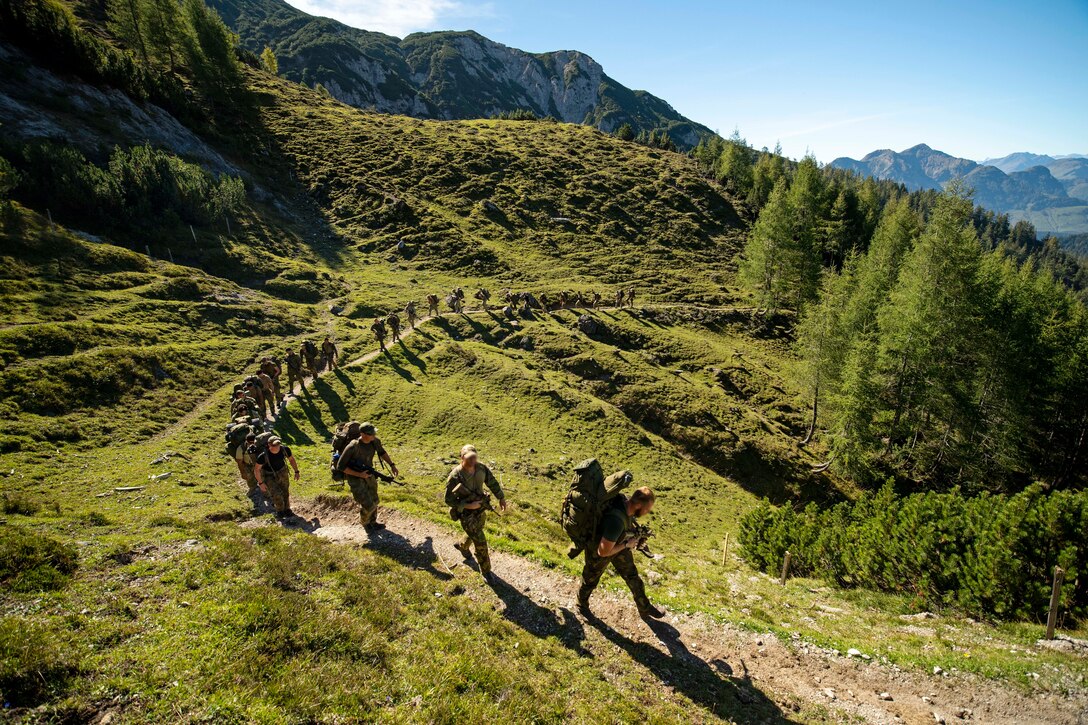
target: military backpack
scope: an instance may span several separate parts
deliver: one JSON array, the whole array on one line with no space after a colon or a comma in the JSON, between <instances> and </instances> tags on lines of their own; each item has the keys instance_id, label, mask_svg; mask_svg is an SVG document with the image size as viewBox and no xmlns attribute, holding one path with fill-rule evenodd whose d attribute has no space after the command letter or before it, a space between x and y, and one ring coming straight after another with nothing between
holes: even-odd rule
<instances>
[{"instance_id":1,"label":"military backpack","mask_svg":"<svg viewBox=\"0 0 1088 725\"><path fill-rule=\"evenodd\" d=\"M583 550L592 546L599 522L608 505L621 491L629 486L633 479L631 472L626 470L618 471L605 478L600 463L594 458L589 458L576 466L570 488L563 502L560 514L561 525L573 544L568 551L568 556L573 559Z\"/></svg>"},{"instance_id":2,"label":"military backpack","mask_svg":"<svg viewBox=\"0 0 1088 725\"><path fill-rule=\"evenodd\" d=\"M350 422L339 424L332 439L332 447L333 451L330 472L331 478L335 481L342 481L346 478L344 474L338 467L338 461L344 450L351 441L359 437L361 424L355 420Z\"/></svg>"}]
</instances>

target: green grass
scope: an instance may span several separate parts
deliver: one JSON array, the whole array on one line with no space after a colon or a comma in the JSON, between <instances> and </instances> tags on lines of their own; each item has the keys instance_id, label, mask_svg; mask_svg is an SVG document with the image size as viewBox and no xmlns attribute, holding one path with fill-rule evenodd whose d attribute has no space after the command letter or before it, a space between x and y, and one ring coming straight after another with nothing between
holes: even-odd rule
<instances>
[{"instance_id":1,"label":"green grass","mask_svg":"<svg viewBox=\"0 0 1088 725\"><path fill-rule=\"evenodd\" d=\"M746 211L700 177L689 159L614 140L584 127L491 121L427 122L358 112L276 79L253 76L260 152L231 146L251 180L274 197L250 200L233 233L185 248L186 230L164 229L151 248L158 258L167 247L192 266L176 265L50 226L43 216L16 206L17 223L4 227L0 288L0 469L5 533L48 559L52 540L76 551L77 566L32 582L37 591L0 590L0 691L31 720L83 720L117 707L131 720L304 721L326 716L400 721L593 720L606 710L620 719L653 721L748 716L728 693L717 712L640 670L591 661L572 643L569 623L557 621L541 638L505 619L472 589L372 551L347 549L298 533L238 527L253 512L221 447L229 386L261 355L330 332L348 360L372 349L367 316L454 286L605 292L633 284L652 308L638 314L608 310L596 316L608 328L586 336L569 311L514 325L481 315L430 322L388 356L326 376L281 419L278 430L296 452L304 475L293 496L328 494L328 441L337 420L372 419L409 484L382 487L384 503L454 530L441 502L443 480L461 444L472 441L499 475L516 506L488 524L494 546L574 576L556 514L575 462L596 455L608 470L627 468L661 495L652 520L663 561L640 561L653 597L671 608L844 651L852 646L901 667L968 671L1034 688L1077 689L1085 661L1032 646L1040 625L973 623L951 611L916 625L899 619L917 606L908 598L832 589L801 579L781 586L731 556L722 567L719 547L761 495L779 502L834 500L855 493L849 483L811 473L824 451L799 447L805 408L789 350L789 318L761 324L732 282ZM164 465L150 463L167 450L179 454ZM707 309L668 307L681 300Z\"/></svg>"}]
</instances>

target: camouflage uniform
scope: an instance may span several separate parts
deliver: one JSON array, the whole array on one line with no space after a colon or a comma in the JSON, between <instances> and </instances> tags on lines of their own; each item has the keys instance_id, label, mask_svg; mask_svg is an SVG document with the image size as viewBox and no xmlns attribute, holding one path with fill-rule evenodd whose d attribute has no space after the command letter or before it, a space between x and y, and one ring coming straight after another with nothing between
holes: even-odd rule
<instances>
[{"instance_id":1,"label":"camouflage uniform","mask_svg":"<svg viewBox=\"0 0 1088 725\"><path fill-rule=\"evenodd\" d=\"M371 325L371 330L373 331L378 342L381 350L385 352L385 339L387 334L385 324L382 320L378 319Z\"/></svg>"},{"instance_id":2,"label":"camouflage uniform","mask_svg":"<svg viewBox=\"0 0 1088 725\"><path fill-rule=\"evenodd\" d=\"M486 520L486 509L482 507L478 509L466 509L465 504L485 498L485 485L500 502L504 499L504 493L500 485L488 467L477 461L474 472L470 474L460 465L454 467L447 478L446 487L446 502L451 508L451 515L456 514L466 534L466 540L458 548L467 555L470 550L470 546L474 546L476 558L481 572L485 574L492 571L484 528Z\"/></svg>"},{"instance_id":3,"label":"camouflage uniform","mask_svg":"<svg viewBox=\"0 0 1088 725\"><path fill-rule=\"evenodd\" d=\"M249 492L252 493L259 488L254 470L256 463L255 455L248 452L248 443L243 443L236 449L235 454L236 460L239 464L242 475L248 486Z\"/></svg>"},{"instance_id":4,"label":"camouflage uniform","mask_svg":"<svg viewBox=\"0 0 1088 725\"><path fill-rule=\"evenodd\" d=\"M596 310L599 306L602 298L602 295L598 292L594 292L592 296L591 307Z\"/></svg>"},{"instance_id":5,"label":"camouflage uniform","mask_svg":"<svg viewBox=\"0 0 1088 725\"><path fill-rule=\"evenodd\" d=\"M635 290L633 287L628 290L628 306L634 306L635 300Z\"/></svg>"},{"instance_id":6,"label":"camouflage uniform","mask_svg":"<svg viewBox=\"0 0 1088 725\"><path fill-rule=\"evenodd\" d=\"M334 343L330 339L326 338L321 347L324 356L326 361L326 365L329 370L335 369L337 367L338 355L338 350Z\"/></svg>"},{"instance_id":7,"label":"camouflage uniform","mask_svg":"<svg viewBox=\"0 0 1088 725\"><path fill-rule=\"evenodd\" d=\"M316 364L317 347L310 341L305 341L300 347L300 353L303 359L305 360L311 376L316 379L318 376Z\"/></svg>"},{"instance_id":8,"label":"camouflage uniform","mask_svg":"<svg viewBox=\"0 0 1088 725\"><path fill-rule=\"evenodd\" d=\"M644 584L637 570L633 555L633 550L627 549L609 557L598 556L596 545L591 545L584 550L585 559L578 596L579 606L587 606L591 594L596 589L603 574L610 564L624 581L631 591L640 614L654 609L646 593ZM618 543L622 543L626 539L631 520L626 511L626 498L622 498L616 507L610 511L621 515L625 521L624 532Z\"/></svg>"},{"instance_id":9,"label":"camouflage uniform","mask_svg":"<svg viewBox=\"0 0 1088 725\"><path fill-rule=\"evenodd\" d=\"M257 377L261 380L262 386L262 393L269 410L275 412L278 399L274 382L272 378L262 371L258 371Z\"/></svg>"},{"instance_id":10,"label":"camouflage uniform","mask_svg":"<svg viewBox=\"0 0 1088 725\"><path fill-rule=\"evenodd\" d=\"M415 301L410 301L405 307L404 311L409 322L410 327L414 329L417 321L417 311Z\"/></svg>"},{"instance_id":11,"label":"camouflage uniform","mask_svg":"<svg viewBox=\"0 0 1088 725\"><path fill-rule=\"evenodd\" d=\"M248 395L256 401L256 408L259 412L258 416L262 419L266 418L268 408L263 389L263 385L259 379L253 380L247 378L245 384L245 388Z\"/></svg>"},{"instance_id":12,"label":"camouflage uniform","mask_svg":"<svg viewBox=\"0 0 1088 725\"><path fill-rule=\"evenodd\" d=\"M378 487L378 480L375 476L357 477L345 473L345 479L354 499L360 505L360 520L365 526L376 522L379 502ZM366 467L373 467L375 457L385 456L386 452L380 440L375 438L369 443L364 443L361 438L355 438L345 447L337 463L337 468L342 471L350 468L358 471Z\"/></svg>"},{"instance_id":13,"label":"camouflage uniform","mask_svg":"<svg viewBox=\"0 0 1088 725\"><path fill-rule=\"evenodd\" d=\"M289 501L290 469L286 465L281 470L273 472L266 470L263 474L263 481L268 491L268 496L277 512L285 512L290 508Z\"/></svg>"},{"instance_id":14,"label":"camouflage uniform","mask_svg":"<svg viewBox=\"0 0 1088 725\"><path fill-rule=\"evenodd\" d=\"M439 305L440 300L436 294L429 294L427 297L428 311L428 315L437 316L441 316Z\"/></svg>"},{"instance_id":15,"label":"camouflage uniform","mask_svg":"<svg viewBox=\"0 0 1088 725\"><path fill-rule=\"evenodd\" d=\"M297 352L292 350L287 352L285 363L287 368L288 378L288 392L293 394L295 382L299 383L300 387L304 387L304 383L302 365L302 359Z\"/></svg>"},{"instance_id":16,"label":"camouflage uniform","mask_svg":"<svg viewBox=\"0 0 1088 725\"><path fill-rule=\"evenodd\" d=\"M260 368L263 373L269 376L272 381L273 387L273 394L277 403L283 402L283 396L281 393L279 379L282 372L280 365L274 360L270 358L265 358L262 362Z\"/></svg>"},{"instance_id":17,"label":"camouflage uniform","mask_svg":"<svg viewBox=\"0 0 1088 725\"><path fill-rule=\"evenodd\" d=\"M399 317L395 312L391 312L386 319L386 323L392 334L392 340L394 343L400 340L400 321Z\"/></svg>"}]
</instances>

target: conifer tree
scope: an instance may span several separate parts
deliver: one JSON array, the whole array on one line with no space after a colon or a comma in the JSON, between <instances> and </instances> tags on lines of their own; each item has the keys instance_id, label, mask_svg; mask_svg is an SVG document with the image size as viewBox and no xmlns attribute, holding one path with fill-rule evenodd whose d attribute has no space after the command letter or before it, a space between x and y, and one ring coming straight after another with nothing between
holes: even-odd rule
<instances>
[{"instance_id":1,"label":"conifer tree","mask_svg":"<svg viewBox=\"0 0 1088 725\"><path fill-rule=\"evenodd\" d=\"M265 47L260 56L262 67L268 72L273 75L278 75L278 60L273 50L268 46Z\"/></svg>"},{"instance_id":2,"label":"conifer tree","mask_svg":"<svg viewBox=\"0 0 1088 725\"><path fill-rule=\"evenodd\" d=\"M786 180L782 177L776 184L767 202L750 233L739 270L739 276L742 282L755 292L758 305L770 311L778 310L790 295L790 278L788 254L789 240L793 232Z\"/></svg>"}]
</instances>

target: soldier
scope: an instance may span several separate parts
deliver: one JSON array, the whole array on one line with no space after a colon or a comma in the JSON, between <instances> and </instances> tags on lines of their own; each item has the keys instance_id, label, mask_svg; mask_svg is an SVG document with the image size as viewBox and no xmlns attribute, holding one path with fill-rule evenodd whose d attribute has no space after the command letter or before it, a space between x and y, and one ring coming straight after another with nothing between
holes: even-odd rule
<instances>
[{"instance_id":1,"label":"soldier","mask_svg":"<svg viewBox=\"0 0 1088 725\"><path fill-rule=\"evenodd\" d=\"M366 529L370 531L384 529L385 525L377 521L377 510L379 502L377 479L373 466L375 455L388 464L393 476L399 475L399 471L377 437L375 426L368 422L362 424L359 429L359 436L347 444L336 463L337 467L344 475L353 497L360 506L360 519Z\"/></svg>"},{"instance_id":2,"label":"soldier","mask_svg":"<svg viewBox=\"0 0 1088 725\"><path fill-rule=\"evenodd\" d=\"M565 309L568 305L569 300L568 297L568 293L565 291L561 291L559 294L558 307L561 309Z\"/></svg>"},{"instance_id":3,"label":"soldier","mask_svg":"<svg viewBox=\"0 0 1088 725\"><path fill-rule=\"evenodd\" d=\"M550 311L551 302L546 292L542 292L539 297L539 301L542 307L545 312Z\"/></svg>"},{"instance_id":4,"label":"soldier","mask_svg":"<svg viewBox=\"0 0 1088 725\"><path fill-rule=\"evenodd\" d=\"M646 594L644 584L637 571L632 552L641 542L640 538L627 534L633 520L649 513L653 507L656 495L646 486L634 491L629 498L621 494L616 496L602 515L598 525L596 538L600 541L596 548L590 546L584 551L585 561L580 586L577 597L577 607L583 615L590 616L589 599L610 563L632 592L640 616L644 618L661 618L665 613L653 605Z\"/></svg>"},{"instance_id":5,"label":"soldier","mask_svg":"<svg viewBox=\"0 0 1088 725\"><path fill-rule=\"evenodd\" d=\"M280 365L270 357L264 357L261 362L260 369L264 374L271 378L273 385L273 391L274 399L277 404L282 403L284 398L281 392L279 379L282 372Z\"/></svg>"},{"instance_id":6,"label":"soldier","mask_svg":"<svg viewBox=\"0 0 1088 725\"><path fill-rule=\"evenodd\" d=\"M305 340L300 347L300 353L306 363L312 377L316 379L318 376L317 372L316 359L318 352L317 346L310 340Z\"/></svg>"},{"instance_id":7,"label":"soldier","mask_svg":"<svg viewBox=\"0 0 1088 725\"><path fill-rule=\"evenodd\" d=\"M602 295L598 292L594 291L592 295L591 306L594 309L598 309L599 306L602 299Z\"/></svg>"},{"instance_id":8,"label":"soldier","mask_svg":"<svg viewBox=\"0 0 1088 725\"><path fill-rule=\"evenodd\" d=\"M244 388L235 389L235 396L231 403L231 416L232 420L240 417L244 417L248 421L259 417L259 410L257 406L256 400L247 394Z\"/></svg>"},{"instance_id":9,"label":"soldier","mask_svg":"<svg viewBox=\"0 0 1088 725\"><path fill-rule=\"evenodd\" d=\"M276 510L276 518L281 520L285 518L295 516L289 505L289 494L290 476L287 468L289 463L294 473L294 480L298 481L300 477L299 469L290 448L282 444L281 439L274 436L269 439L266 450L256 457L256 479L261 490L269 496Z\"/></svg>"},{"instance_id":10,"label":"soldier","mask_svg":"<svg viewBox=\"0 0 1088 725\"><path fill-rule=\"evenodd\" d=\"M285 358L285 363L287 368L288 380L287 392L294 395L294 388L296 380L304 390L303 365L301 356L294 350L288 349Z\"/></svg>"},{"instance_id":11,"label":"soldier","mask_svg":"<svg viewBox=\"0 0 1088 725\"><path fill-rule=\"evenodd\" d=\"M624 307L625 295L623 288L616 291L616 298L615 307L620 308Z\"/></svg>"},{"instance_id":12,"label":"soldier","mask_svg":"<svg viewBox=\"0 0 1088 725\"><path fill-rule=\"evenodd\" d=\"M628 291L628 305L633 307L635 303L635 290L632 286Z\"/></svg>"},{"instance_id":13,"label":"soldier","mask_svg":"<svg viewBox=\"0 0 1088 725\"><path fill-rule=\"evenodd\" d=\"M245 378L244 383L246 392L256 403L256 407L259 413L257 417L263 420L266 417L269 406L264 394L263 384L259 377L252 375Z\"/></svg>"},{"instance_id":14,"label":"soldier","mask_svg":"<svg viewBox=\"0 0 1088 725\"><path fill-rule=\"evenodd\" d=\"M400 341L400 318L394 311L389 313L386 319L386 323L392 334L392 342L395 343Z\"/></svg>"},{"instance_id":15,"label":"soldier","mask_svg":"<svg viewBox=\"0 0 1088 725\"><path fill-rule=\"evenodd\" d=\"M240 475L248 484L249 494L251 495L258 490L258 486L255 469L256 463L256 458L253 454L249 453L249 447L255 444L256 437L253 433L249 433L246 437L244 442L238 446L234 453L234 456L239 469Z\"/></svg>"},{"instance_id":16,"label":"soldier","mask_svg":"<svg viewBox=\"0 0 1088 725\"><path fill-rule=\"evenodd\" d=\"M506 511L507 505L501 486L487 466L479 462L476 448L469 443L462 447L460 454L461 465L454 467L447 478L445 501L450 508L451 517L459 520L466 535L466 541L454 545L467 559L471 557L471 547L475 546L476 558L482 575L489 584L494 583L484 527L486 519L486 510L491 508L490 497L484 489L486 485L498 500L501 510Z\"/></svg>"},{"instance_id":17,"label":"soldier","mask_svg":"<svg viewBox=\"0 0 1088 725\"><path fill-rule=\"evenodd\" d=\"M452 312L457 313L459 312L460 301L455 293L451 292L445 299L447 305Z\"/></svg>"},{"instance_id":18,"label":"soldier","mask_svg":"<svg viewBox=\"0 0 1088 725\"><path fill-rule=\"evenodd\" d=\"M516 314L515 309L512 304L507 304L503 309L503 314L507 319L512 320L516 320Z\"/></svg>"},{"instance_id":19,"label":"soldier","mask_svg":"<svg viewBox=\"0 0 1088 725\"><path fill-rule=\"evenodd\" d=\"M507 289L504 295L504 301L506 305L510 305L514 304L514 295L511 289Z\"/></svg>"},{"instance_id":20,"label":"soldier","mask_svg":"<svg viewBox=\"0 0 1088 725\"><path fill-rule=\"evenodd\" d=\"M256 375L261 382L264 399L270 412L275 414L277 405L277 401L275 387L272 378L259 368Z\"/></svg>"},{"instance_id":21,"label":"soldier","mask_svg":"<svg viewBox=\"0 0 1088 725\"><path fill-rule=\"evenodd\" d=\"M439 305L440 301L438 295L431 293L433 294L428 294L426 299L428 306L428 316L441 316Z\"/></svg>"},{"instance_id":22,"label":"soldier","mask_svg":"<svg viewBox=\"0 0 1088 725\"><path fill-rule=\"evenodd\" d=\"M582 293L580 291L576 293L574 303L574 307L579 308L584 308L586 305L585 299Z\"/></svg>"},{"instance_id":23,"label":"soldier","mask_svg":"<svg viewBox=\"0 0 1088 725\"><path fill-rule=\"evenodd\" d=\"M415 301L410 301L406 306L404 310L411 329L415 328L417 320L417 310Z\"/></svg>"},{"instance_id":24,"label":"soldier","mask_svg":"<svg viewBox=\"0 0 1088 725\"><path fill-rule=\"evenodd\" d=\"M383 353L386 349L385 344L385 340L387 333L384 321L379 318L376 318L370 329L374 332L376 338L379 343L380 349Z\"/></svg>"},{"instance_id":25,"label":"soldier","mask_svg":"<svg viewBox=\"0 0 1088 725\"><path fill-rule=\"evenodd\" d=\"M327 335L321 345L321 350L326 362L326 368L330 370L336 369L339 359L338 349Z\"/></svg>"},{"instance_id":26,"label":"soldier","mask_svg":"<svg viewBox=\"0 0 1088 725\"><path fill-rule=\"evenodd\" d=\"M474 297L480 302L480 309L484 310L488 309L488 305L491 295L491 293L485 288L481 288L475 293Z\"/></svg>"}]
</instances>

